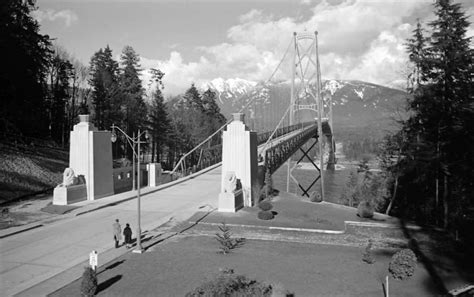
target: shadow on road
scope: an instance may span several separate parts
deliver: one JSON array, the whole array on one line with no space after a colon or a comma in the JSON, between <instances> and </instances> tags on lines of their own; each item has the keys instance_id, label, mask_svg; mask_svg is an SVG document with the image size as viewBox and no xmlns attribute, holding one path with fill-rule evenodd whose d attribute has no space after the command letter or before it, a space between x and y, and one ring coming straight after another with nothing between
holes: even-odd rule
<instances>
[{"instance_id":1,"label":"shadow on road","mask_svg":"<svg viewBox=\"0 0 474 297\"><path fill-rule=\"evenodd\" d=\"M426 280L425 285L428 288L437 290L432 293L448 295L447 281L450 279L460 279L465 282L470 283L474 282L474 250L470 247L460 242L455 241L448 233L429 228L425 228L415 231L407 227L407 223L403 220L400 220L402 230L405 236L408 240L409 247L413 250L424 267L431 277L431 280Z\"/></svg>"}]
</instances>

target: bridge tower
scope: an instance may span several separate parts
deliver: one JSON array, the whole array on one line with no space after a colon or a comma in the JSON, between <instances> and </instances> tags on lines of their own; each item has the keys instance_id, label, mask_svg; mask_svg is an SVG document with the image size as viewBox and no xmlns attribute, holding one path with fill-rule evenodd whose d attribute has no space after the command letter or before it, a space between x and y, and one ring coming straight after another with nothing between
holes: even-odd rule
<instances>
[{"instance_id":1,"label":"bridge tower","mask_svg":"<svg viewBox=\"0 0 474 297\"><path fill-rule=\"evenodd\" d=\"M299 148L304 155L293 167L291 164L291 157L288 161L287 190L289 191L290 178L306 193L312 185L319 180L320 184L320 194L323 201L324 199L324 181L323 166L324 162L323 135L331 135L330 150L328 169L332 169L334 165L332 136L330 131L331 127L329 124L333 120L327 118L331 116L331 112L325 112L325 106L322 94L322 87L320 65L318 49L318 32L308 32L294 33L293 38L292 76L291 87L291 93L289 119L289 124L292 125L307 121L317 120L318 134L316 141L306 150ZM292 174L293 170L296 166L304 157L308 158L317 170L319 174L308 188L304 189ZM311 160L308 154L317 141L318 145L319 161L319 167ZM326 123L323 131L323 119ZM327 107L331 107L331 102L328 102Z\"/></svg>"}]
</instances>

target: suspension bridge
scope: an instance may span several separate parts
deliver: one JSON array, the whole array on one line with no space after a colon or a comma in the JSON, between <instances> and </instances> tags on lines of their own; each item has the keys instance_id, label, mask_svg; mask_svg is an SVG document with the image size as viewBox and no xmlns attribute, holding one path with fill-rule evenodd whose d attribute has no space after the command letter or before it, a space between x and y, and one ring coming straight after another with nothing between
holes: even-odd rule
<instances>
[{"instance_id":1,"label":"suspension bridge","mask_svg":"<svg viewBox=\"0 0 474 297\"><path fill-rule=\"evenodd\" d=\"M324 170L333 170L335 165L335 145L332 128L332 104L330 94L323 92L318 49L318 32L295 32L290 43L278 65L269 78L263 84L259 84L244 98L240 99L246 103L235 113L242 114L242 122L247 125L244 129L256 134L257 145L252 148L250 154L257 154L257 160L249 160L249 167L258 167L258 176L251 181L247 186L252 188L255 182L262 186L264 172L272 174L287 162L287 192L291 183L295 183L300 188L304 195L309 196L309 190L315 183L320 182L320 196L324 201ZM181 177L206 168L222 161L223 176L227 173L224 171L237 165L225 165L230 162L224 157L226 148L221 139L234 119L228 122L193 149L184 154L171 172L173 176ZM275 92L270 92L267 86L275 81L276 76L287 73L291 71L291 90L289 96L282 100L276 100ZM303 161L311 162L317 173L309 186L302 185L294 175L293 170ZM315 162L310 155L311 149L316 149L319 161ZM298 160L292 162L292 157L298 152ZM286 107L286 111L281 115L282 105ZM237 174L238 179L246 178ZM242 159L235 162L247 162ZM252 202L248 202L246 206L251 206ZM247 117L249 123L244 123Z\"/></svg>"},{"instance_id":2,"label":"suspension bridge","mask_svg":"<svg viewBox=\"0 0 474 297\"><path fill-rule=\"evenodd\" d=\"M267 82L283 70L285 58L290 54L291 90L286 102L286 111L279 115L270 91L262 108L257 103L258 96L250 97L231 120L182 157L171 172L178 180L155 188L149 187L143 190L143 213L138 199L138 233L144 237L144 241L157 235L150 231L174 219L184 219L204 207L215 208L217 195L221 199L223 181L229 172L234 172L237 179L241 180L244 206L253 206L257 201L252 195L253 187L261 187L265 172L273 173L286 163L287 169L287 184L296 183L306 196L310 187L304 187L293 174L296 165L306 158L315 167L318 174L312 184L320 182L321 196L324 201L324 171L333 168L335 163L331 102L329 96L323 96L318 53L317 33L294 33L292 40L279 64ZM118 217L123 222L134 222L136 214L135 191L130 191L92 201L88 200L78 203L81 207L73 211L60 222L27 226L22 230L12 230L0 235L2 239L1 257L3 261L0 276L5 295L31 296L46 295L59 287L80 276L85 258L91 250L97 251L103 264L124 252L112 248L110 224ZM318 151L319 162L315 162L308 152L316 146ZM291 160L299 150L298 160ZM202 172L190 177L184 177L198 171ZM143 235L140 229L142 219L144 231ZM215 186L221 180L221 189ZM249 120L250 125L246 125L245 118ZM68 234L61 237L57 234Z\"/></svg>"}]
</instances>

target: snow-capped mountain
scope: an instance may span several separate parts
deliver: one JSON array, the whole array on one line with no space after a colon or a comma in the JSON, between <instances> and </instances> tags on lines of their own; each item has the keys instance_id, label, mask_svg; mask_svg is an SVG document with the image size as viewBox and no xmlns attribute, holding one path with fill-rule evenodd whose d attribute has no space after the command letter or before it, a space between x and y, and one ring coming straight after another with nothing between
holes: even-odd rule
<instances>
[{"instance_id":1,"label":"snow-capped mountain","mask_svg":"<svg viewBox=\"0 0 474 297\"><path fill-rule=\"evenodd\" d=\"M222 78L217 78L209 82L205 83L201 86L201 89L206 89L210 88L216 92L218 96L219 103L222 104L230 99L234 98L238 98L242 96L251 92L258 83L238 78L225 80Z\"/></svg>"},{"instance_id":2,"label":"snow-capped mountain","mask_svg":"<svg viewBox=\"0 0 474 297\"><path fill-rule=\"evenodd\" d=\"M389 130L394 118L399 115L404 106L408 95L403 91L361 81L337 80L325 80L323 84L323 93L331 96L333 108L333 120L335 128L340 127L360 128L365 129L369 127L378 130ZM284 82L263 84L237 78L228 80L217 78L201 86L202 90L209 88L216 92L222 113L228 118L232 112L238 112L251 101L253 101L245 109L246 117L249 122L257 120L264 123L262 129L267 129L276 125L289 106L291 94L291 82ZM314 90L315 86L311 84L309 88Z\"/></svg>"}]
</instances>

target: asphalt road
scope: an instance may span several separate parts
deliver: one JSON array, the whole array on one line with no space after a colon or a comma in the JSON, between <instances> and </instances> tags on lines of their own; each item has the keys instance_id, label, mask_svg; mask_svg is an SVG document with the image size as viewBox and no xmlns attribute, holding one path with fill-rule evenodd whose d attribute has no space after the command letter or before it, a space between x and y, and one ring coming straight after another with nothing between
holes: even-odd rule
<instances>
[{"instance_id":1,"label":"asphalt road","mask_svg":"<svg viewBox=\"0 0 474 297\"><path fill-rule=\"evenodd\" d=\"M137 233L137 199L133 199L134 192L127 193L108 197L107 201L123 202L108 206L102 202L105 207L77 216L68 216L62 219L25 232L6 237L0 240L0 284L3 296L11 296L17 294L21 296L42 296L51 292L73 280L76 273L70 276L69 270L88 260L89 254L92 250L97 250L100 265L127 252L125 246L115 250L112 229L112 224L118 217L123 228L126 223L130 223L134 238ZM216 209L220 190L221 166L204 174L195 176L181 183L156 191L145 190L141 199L141 219L142 233L153 229L171 220L185 220L204 206ZM38 285L50 279L47 286Z\"/></svg>"}]
</instances>

